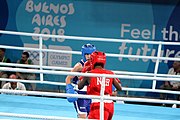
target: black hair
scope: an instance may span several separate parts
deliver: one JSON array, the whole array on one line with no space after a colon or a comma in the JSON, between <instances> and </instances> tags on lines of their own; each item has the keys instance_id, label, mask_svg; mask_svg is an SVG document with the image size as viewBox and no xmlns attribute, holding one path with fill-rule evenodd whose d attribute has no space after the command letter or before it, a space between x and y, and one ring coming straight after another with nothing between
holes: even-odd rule
<instances>
[{"instance_id":1,"label":"black hair","mask_svg":"<svg viewBox=\"0 0 180 120\"><path fill-rule=\"evenodd\" d=\"M5 48L0 48L0 51L1 49L4 53L6 50Z\"/></svg>"},{"instance_id":2,"label":"black hair","mask_svg":"<svg viewBox=\"0 0 180 120\"><path fill-rule=\"evenodd\" d=\"M28 59L29 57L29 53L27 52L23 52L22 54L27 56Z\"/></svg>"},{"instance_id":3,"label":"black hair","mask_svg":"<svg viewBox=\"0 0 180 120\"><path fill-rule=\"evenodd\" d=\"M94 64L94 68L97 66L102 66L100 67L104 68L104 64L102 63L98 63L98 62Z\"/></svg>"}]
</instances>

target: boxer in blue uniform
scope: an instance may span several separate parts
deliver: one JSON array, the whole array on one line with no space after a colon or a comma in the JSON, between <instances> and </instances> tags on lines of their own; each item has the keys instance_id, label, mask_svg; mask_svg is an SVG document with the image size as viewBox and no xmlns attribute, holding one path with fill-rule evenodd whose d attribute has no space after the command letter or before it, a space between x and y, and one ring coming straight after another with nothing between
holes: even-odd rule
<instances>
[{"instance_id":1,"label":"boxer in blue uniform","mask_svg":"<svg viewBox=\"0 0 180 120\"><path fill-rule=\"evenodd\" d=\"M73 102L74 104L74 106L78 115L78 118L87 118L88 112L89 114L91 100L90 99L78 98L69 97L66 99L70 102ZM83 45L81 50L82 54L82 60L81 58L80 62L76 63L76 64L71 71L72 72L81 72L83 68L85 62L89 60L90 60L90 54L96 50L96 47L94 45L90 44L86 44L84 45ZM68 75L66 78L66 93L73 94L87 94L87 87L84 87L84 89L79 90L77 85L79 80L79 77L77 76L72 76Z\"/></svg>"}]
</instances>

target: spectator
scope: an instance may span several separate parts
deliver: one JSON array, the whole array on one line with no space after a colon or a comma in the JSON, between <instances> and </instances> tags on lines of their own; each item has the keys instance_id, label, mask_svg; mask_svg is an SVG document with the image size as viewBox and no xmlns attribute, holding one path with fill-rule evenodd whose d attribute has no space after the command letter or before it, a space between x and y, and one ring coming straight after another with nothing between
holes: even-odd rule
<instances>
[{"instance_id":1,"label":"spectator","mask_svg":"<svg viewBox=\"0 0 180 120\"><path fill-rule=\"evenodd\" d=\"M105 53L97 51L96 51L91 54L92 65L92 69L90 72L90 73L107 74L114 74L113 72L105 69L104 68L106 62L106 58ZM83 77L83 80L78 83L78 88L81 89L86 85L87 85L87 94L90 95L100 95L101 89L102 77ZM121 83L120 85L116 78L106 78L105 81L105 86L104 95L107 96L111 96L113 92L112 88L113 84L115 86L117 90L121 90ZM90 106L90 110L89 114L88 119L99 119L100 117L100 100L92 99L92 102ZM113 116L114 112L114 104L112 100L104 100L104 120L111 120Z\"/></svg>"},{"instance_id":2,"label":"spectator","mask_svg":"<svg viewBox=\"0 0 180 120\"><path fill-rule=\"evenodd\" d=\"M9 82L3 85L2 89L16 90L26 90L25 85L23 83L12 81L14 82ZM11 74L9 77L9 79L17 79L17 76L15 74ZM21 94L24 95L26 94ZM14 93L13 92L13 94L14 94Z\"/></svg>"},{"instance_id":3,"label":"spectator","mask_svg":"<svg viewBox=\"0 0 180 120\"><path fill-rule=\"evenodd\" d=\"M12 62L11 61L9 58L5 57L5 53L6 49L4 48L0 48L0 62L8 63ZM8 75L11 73L4 71L0 71L0 78L8 78ZM7 82L4 81L0 81L0 85L1 87Z\"/></svg>"},{"instance_id":4,"label":"spectator","mask_svg":"<svg viewBox=\"0 0 180 120\"><path fill-rule=\"evenodd\" d=\"M36 75L33 73L28 73L22 72L24 73L18 72L16 72L16 76L17 75L19 79L28 80L35 80L36 79ZM30 59L29 58L29 53L27 52L23 52L20 60L17 61L18 64L26 64L33 65L33 61ZM36 84L29 83L25 83L26 89L29 90L35 90Z\"/></svg>"},{"instance_id":5,"label":"spectator","mask_svg":"<svg viewBox=\"0 0 180 120\"><path fill-rule=\"evenodd\" d=\"M165 81L163 85L160 86L161 89L168 90L174 90L179 91L180 89L180 82L174 81ZM169 69L168 74L171 75L180 75L180 61L175 61L172 66L173 67ZM160 94L160 98L163 99L168 99L168 95L166 94ZM165 106L165 104L162 105ZM177 97L176 99L178 99Z\"/></svg>"}]
</instances>

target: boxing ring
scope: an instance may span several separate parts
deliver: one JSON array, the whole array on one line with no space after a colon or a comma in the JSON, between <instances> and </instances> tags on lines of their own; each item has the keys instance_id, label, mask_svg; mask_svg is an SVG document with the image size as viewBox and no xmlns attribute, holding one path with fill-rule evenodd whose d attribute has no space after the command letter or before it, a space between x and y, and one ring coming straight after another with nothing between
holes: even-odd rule
<instances>
[{"instance_id":1,"label":"boxing ring","mask_svg":"<svg viewBox=\"0 0 180 120\"><path fill-rule=\"evenodd\" d=\"M10 95L0 94L0 119L52 119L71 120L77 119L75 110L72 103L67 103L66 97L73 97L84 98L101 99L101 111L103 111L103 100L109 99L113 100L122 101L133 101L155 103L159 103L180 104L180 101L170 100L166 100L143 98L117 97L108 97L101 94L101 96L90 96L78 95L62 93L44 92L38 91L16 91L6 90L0 89L0 93L7 93L26 94L31 96L24 96ZM24 80L17 80L10 79L0 78L1 81L16 81L28 83L37 83L55 85L60 85L65 86L65 83L46 81L44 81L43 76L45 74L67 75L90 76L97 76L97 74L85 73L71 72L67 72L73 68L71 68L48 66L44 66L42 58L42 52L53 52L71 54L82 54L78 51L73 51L45 49L42 48L42 44L43 42L42 37L62 38L67 39L77 40L81 40L113 42L125 42L119 39L99 38L86 37L68 36L47 35L28 33L21 32L3 31L0 30L0 33L5 34L13 35L30 36L34 36L39 37L39 48L20 47L0 45L0 48L35 51L39 51L39 65L27 65L8 63L0 63L0 65L5 67L0 67L0 70L5 71L12 71L36 73L40 74L40 81ZM180 94L180 92L176 91L171 91L165 90L155 89L156 83L157 80L164 81L169 81L171 80L176 81L180 81L180 76L173 75L157 74L160 60L167 60L180 61L180 58L174 58L160 57L162 45L180 45L180 43L168 42L145 41L131 40L125 40L128 42L138 44L143 44L141 43L150 44L154 44L158 45L158 53L156 57L148 56L128 55L118 54L114 54L106 53L107 57L116 57L141 58L152 59L156 60L155 68L153 73L128 72L124 71L114 71L117 75L105 75L99 74L98 76L105 78L105 77L120 78L143 80L153 80L152 89L140 88L132 88L122 87L123 91L132 91L162 93L176 94ZM113 120L151 120L175 120L180 119L180 115L178 114L180 111L179 109L168 108L155 106L138 105L130 104L121 104L115 103L115 112L113 118ZM33 69L15 68L11 68L12 66L23 67L28 67ZM103 120L103 112L100 113L100 119ZM104 83L102 86L102 92L103 90Z\"/></svg>"}]
</instances>

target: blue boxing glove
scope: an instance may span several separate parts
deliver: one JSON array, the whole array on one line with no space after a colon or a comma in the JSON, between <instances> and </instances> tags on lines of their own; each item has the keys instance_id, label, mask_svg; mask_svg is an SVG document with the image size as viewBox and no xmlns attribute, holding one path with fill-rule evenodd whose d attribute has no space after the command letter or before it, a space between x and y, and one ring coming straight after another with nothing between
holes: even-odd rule
<instances>
[{"instance_id":1,"label":"blue boxing glove","mask_svg":"<svg viewBox=\"0 0 180 120\"><path fill-rule=\"evenodd\" d=\"M115 91L116 89L114 85L112 85L112 91Z\"/></svg>"},{"instance_id":2,"label":"blue boxing glove","mask_svg":"<svg viewBox=\"0 0 180 120\"><path fill-rule=\"evenodd\" d=\"M71 84L67 84L66 87L66 93L71 94L77 94L77 92L73 90L75 89L72 88L74 88ZM78 98L68 97L67 98L68 102L73 102L77 101Z\"/></svg>"}]
</instances>

